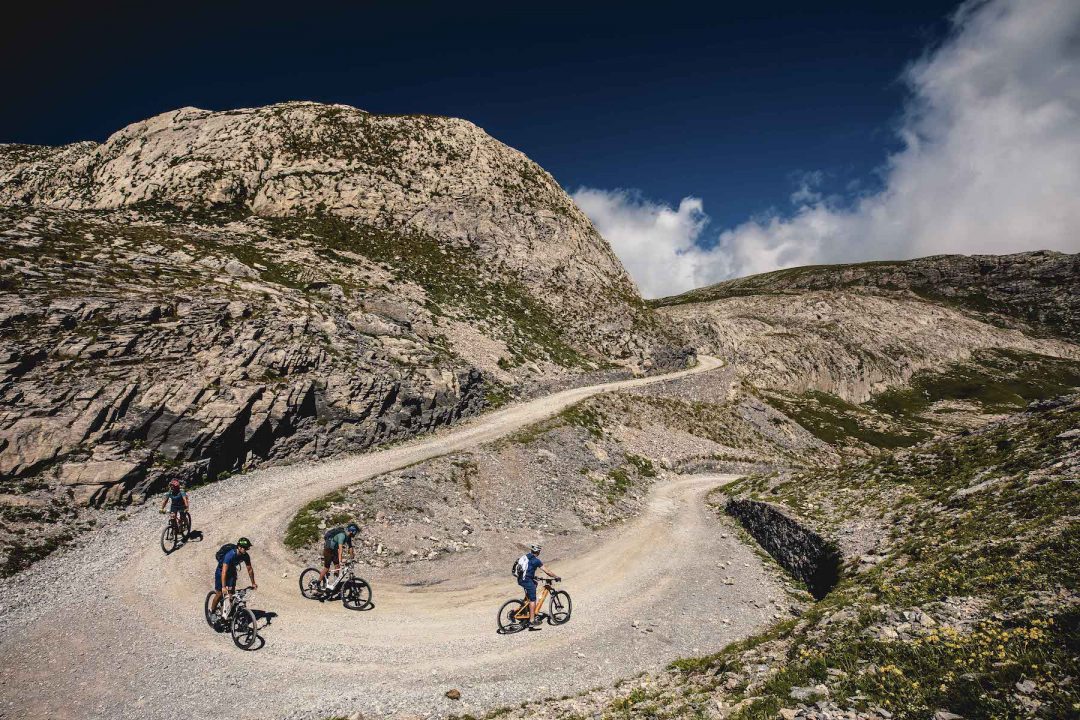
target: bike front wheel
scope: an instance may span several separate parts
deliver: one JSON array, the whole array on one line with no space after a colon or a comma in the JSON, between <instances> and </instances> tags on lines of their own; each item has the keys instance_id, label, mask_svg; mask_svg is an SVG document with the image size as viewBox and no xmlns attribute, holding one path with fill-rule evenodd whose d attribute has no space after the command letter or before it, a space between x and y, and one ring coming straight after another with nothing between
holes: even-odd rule
<instances>
[{"instance_id":1,"label":"bike front wheel","mask_svg":"<svg viewBox=\"0 0 1080 720\"><path fill-rule=\"evenodd\" d=\"M368 583L364 580L360 578L352 578L345 582L341 590L341 597L343 605L346 609L353 610L362 610L370 606L372 597L372 592Z\"/></svg>"},{"instance_id":2,"label":"bike front wheel","mask_svg":"<svg viewBox=\"0 0 1080 720\"><path fill-rule=\"evenodd\" d=\"M239 608L233 614L233 618L231 624L231 633L234 643L240 648L246 650L250 649L255 643L258 638L257 629L257 622L253 612L245 608Z\"/></svg>"},{"instance_id":3,"label":"bike front wheel","mask_svg":"<svg viewBox=\"0 0 1080 720\"><path fill-rule=\"evenodd\" d=\"M549 611L548 620L551 625L560 625L568 622L571 616L572 608L572 602L569 594L565 591L560 590L552 593L549 605Z\"/></svg>"},{"instance_id":4,"label":"bike front wheel","mask_svg":"<svg viewBox=\"0 0 1080 720\"><path fill-rule=\"evenodd\" d=\"M322 592L319 582L320 571L315 568L307 568L301 574L299 580L300 591L303 597L307 599L317 599L321 596Z\"/></svg>"},{"instance_id":5,"label":"bike front wheel","mask_svg":"<svg viewBox=\"0 0 1080 720\"><path fill-rule=\"evenodd\" d=\"M165 554L169 554L175 550L177 546L177 536L172 523L170 523L163 531L161 537L161 548Z\"/></svg>"},{"instance_id":6,"label":"bike front wheel","mask_svg":"<svg viewBox=\"0 0 1080 720\"><path fill-rule=\"evenodd\" d=\"M211 612L211 604L216 592L212 591L207 594L204 604L204 615L208 625L216 631L220 631L219 625L220 621L220 617ZM219 603L219 608L221 607Z\"/></svg>"},{"instance_id":7,"label":"bike front wheel","mask_svg":"<svg viewBox=\"0 0 1080 720\"><path fill-rule=\"evenodd\" d=\"M515 599L505 602L501 607L498 614L498 623L500 631L505 633L520 630L528 620L519 619L518 615L526 609L524 601Z\"/></svg>"}]
</instances>

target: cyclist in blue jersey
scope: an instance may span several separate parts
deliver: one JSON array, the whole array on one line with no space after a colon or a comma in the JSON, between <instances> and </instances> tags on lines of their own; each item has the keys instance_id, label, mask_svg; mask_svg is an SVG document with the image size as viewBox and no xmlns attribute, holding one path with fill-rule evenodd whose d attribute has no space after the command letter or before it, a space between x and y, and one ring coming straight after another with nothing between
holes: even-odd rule
<instances>
[{"instance_id":1,"label":"cyclist in blue jersey","mask_svg":"<svg viewBox=\"0 0 1080 720\"><path fill-rule=\"evenodd\" d=\"M536 590L537 586L535 574L538 569L551 578L557 581L562 579L544 567L544 563L538 557L542 549L540 545L532 544L528 553L520 557L515 566L515 574L518 580L518 584L523 588L529 601L529 630L539 630L542 619L537 617L538 607Z\"/></svg>"}]
</instances>

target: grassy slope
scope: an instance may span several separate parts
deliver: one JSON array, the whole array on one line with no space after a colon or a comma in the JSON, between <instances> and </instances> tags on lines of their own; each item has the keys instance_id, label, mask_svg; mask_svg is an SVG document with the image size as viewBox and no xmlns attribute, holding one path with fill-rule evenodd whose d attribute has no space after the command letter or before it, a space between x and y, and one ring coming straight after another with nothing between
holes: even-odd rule
<instances>
[{"instance_id":1,"label":"grassy slope","mask_svg":"<svg viewBox=\"0 0 1080 720\"><path fill-rule=\"evenodd\" d=\"M942 418L931 413L935 404L945 402L960 403L972 413L988 415L1016 412L1033 400L1051 397L1080 388L1080 361L1005 350L978 351L969 361L955 363L940 370L922 371L913 376L907 385L891 389L860 405L853 404L828 393L812 392L803 394L765 393L766 401L825 442L840 447L857 447L869 450L893 449L910 446L946 431Z\"/></svg>"},{"instance_id":2,"label":"grassy slope","mask_svg":"<svg viewBox=\"0 0 1080 720\"><path fill-rule=\"evenodd\" d=\"M769 478L748 478L727 491L789 505L820 526L835 531L865 522L881 529L880 561L849 572L833 592L798 619L780 623L768 631L710 656L677 661L669 674L617 697L598 714L607 717L676 718L705 716L719 705L735 718L774 718L781 708L797 708L792 689L810 703L820 699L828 706L875 714L879 707L899 718L929 718L942 709L970 718L1019 717L1036 708L1038 717L1076 717L1080 709L1080 595L1080 526L1074 513L1080 502L1080 440L1067 434L1080 426L1080 396L1047 404L974 432L886 455L840 470L808 471L771 488Z\"/></svg>"}]
</instances>

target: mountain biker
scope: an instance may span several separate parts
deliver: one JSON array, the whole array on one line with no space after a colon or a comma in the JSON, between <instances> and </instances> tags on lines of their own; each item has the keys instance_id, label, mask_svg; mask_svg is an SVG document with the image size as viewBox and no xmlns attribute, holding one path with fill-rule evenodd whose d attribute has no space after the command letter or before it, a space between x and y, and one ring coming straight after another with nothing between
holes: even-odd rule
<instances>
[{"instance_id":1,"label":"mountain biker","mask_svg":"<svg viewBox=\"0 0 1080 720\"><path fill-rule=\"evenodd\" d=\"M175 518L177 528L184 528L183 515L187 515L190 519L189 509L190 507L187 493L182 490L178 480L174 479L169 484L169 490L164 499L161 507L160 512L164 514L166 505L170 505L169 513Z\"/></svg>"},{"instance_id":2,"label":"mountain biker","mask_svg":"<svg viewBox=\"0 0 1080 720\"><path fill-rule=\"evenodd\" d=\"M224 545L219 549L217 558L218 562L214 575L215 593L210 608L212 614L216 612L223 595L230 598L235 589L238 566L242 563L246 564L252 588L257 590L257 586L249 552L251 545L250 539L241 536L235 545L229 544ZM222 612L221 617L226 613Z\"/></svg>"},{"instance_id":3,"label":"mountain biker","mask_svg":"<svg viewBox=\"0 0 1080 720\"><path fill-rule=\"evenodd\" d=\"M326 531L324 535L323 566L319 579L319 584L325 587L326 577L332 566L335 572L334 582L329 585L327 589L332 589L336 584L341 565L344 561L347 546L350 559L354 556L353 539L359 532L359 527L355 522L351 522L344 528L337 527Z\"/></svg>"},{"instance_id":4,"label":"mountain biker","mask_svg":"<svg viewBox=\"0 0 1080 720\"><path fill-rule=\"evenodd\" d=\"M518 579L518 583L525 591L529 604L529 630L539 630L541 621L537 616L538 608L536 591L537 585L535 578L535 574L538 569L556 581L562 580L548 570L538 556L542 549L540 545L534 543L527 554L521 556L518 560L515 567L515 573Z\"/></svg>"}]
</instances>

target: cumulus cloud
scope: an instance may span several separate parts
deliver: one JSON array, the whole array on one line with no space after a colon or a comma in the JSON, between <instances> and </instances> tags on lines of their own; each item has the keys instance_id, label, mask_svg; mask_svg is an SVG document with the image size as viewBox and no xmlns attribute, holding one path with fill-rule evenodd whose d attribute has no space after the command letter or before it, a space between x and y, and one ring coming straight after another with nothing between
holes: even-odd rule
<instances>
[{"instance_id":1,"label":"cumulus cloud","mask_svg":"<svg viewBox=\"0 0 1080 720\"><path fill-rule=\"evenodd\" d=\"M791 197L792 209L723 230L714 239L703 235L707 219L700 201L689 197L676 210L623 191L579 190L575 197L610 243L647 296L677 292L720 279L804 264L902 258L945 253L1003 253L1039 249L1080 252L1080 4L1074 0L968 0L953 16L950 36L903 72L910 93L898 130L903 148L884 162L882 191L845 202L819 194L821 175L807 174Z\"/></svg>"}]
</instances>

